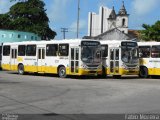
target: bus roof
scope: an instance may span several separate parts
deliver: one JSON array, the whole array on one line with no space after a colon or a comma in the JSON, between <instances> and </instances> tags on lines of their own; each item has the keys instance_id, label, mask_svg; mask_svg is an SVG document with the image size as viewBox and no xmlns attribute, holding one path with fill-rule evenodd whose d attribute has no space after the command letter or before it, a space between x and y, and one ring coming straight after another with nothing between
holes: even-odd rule
<instances>
[{"instance_id":1,"label":"bus roof","mask_svg":"<svg viewBox=\"0 0 160 120\"><path fill-rule=\"evenodd\" d=\"M2 45L9 45L24 44L38 44L36 43L41 44L55 44L64 43L79 44L82 42L80 41L97 41L99 40L85 39L65 39L61 40L52 40L48 41L44 40L38 41L29 41L15 42L7 42Z\"/></svg>"},{"instance_id":2,"label":"bus roof","mask_svg":"<svg viewBox=\"0 0 160 120\"><path fill-rule=\"evenodd\" d=\"M137 41L125 40L100 40L100 43L103 44L107 44L111 46L115 46L116 47L121 46L121 43L124 42L135 42Z\"/></svg>"},{"instance_id":3,"label":"bus roof","mask_svg":"<svg viewBox=\"0 0 160 120\"><path fill-rule=\"evenodd\" d=\"M139 46L147 46L145 45L149 46L156 45L160 45L160 42L152 41L148 41L150 42L137 42Z\"/></svg>"}]
</instances>

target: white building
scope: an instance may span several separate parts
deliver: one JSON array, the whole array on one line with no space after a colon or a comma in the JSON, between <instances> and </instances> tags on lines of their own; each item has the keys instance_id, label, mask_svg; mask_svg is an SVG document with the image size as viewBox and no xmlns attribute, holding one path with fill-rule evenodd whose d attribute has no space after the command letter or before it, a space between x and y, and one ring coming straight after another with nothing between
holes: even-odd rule
<instances>
[{"instance_id":1,"label":"white building","mask_svg":"<svg viewBox=\"0 0 160 120\"><path fill-rule=\"evenodd\" d=\"M99 10L99 14L97 14L93 12L89 12L88 21L88 36L93 37L94 37L103 33L112 29L116 28L123 32L124 33L128 34L128 21L129 13L128 15L124 5L124 1L122 5L122 6L117 15L114 9L114 7L111 9L110 9L106 7L101 6Z\"/></svg>"}]
</instances>

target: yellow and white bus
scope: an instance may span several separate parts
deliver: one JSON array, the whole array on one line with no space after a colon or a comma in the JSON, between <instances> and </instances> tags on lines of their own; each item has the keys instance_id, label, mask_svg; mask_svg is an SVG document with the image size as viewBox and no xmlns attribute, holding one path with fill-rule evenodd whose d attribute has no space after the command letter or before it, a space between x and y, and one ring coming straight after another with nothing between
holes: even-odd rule
<instances>
[{"instance_id":1,"label":"yellow and white bus","mask_svg":"<svg viewBox=\"0 0 160 120\"><path fill-rule=\"evenodd\" d=\"M160 42L138 42L139 49L140 65L140 71L139 76L143 78L147 78L149 76L160 75Z\"/></svg>"},{"instance_id":2,"label":"yellow and white bus","mask_svg":"<svg viewBox=\"0 0 160 120\"><path fill-rule=\"evenodd\" d=\"M3 44L2 65L2 69L16 71L20 74L24 74L26 72L45 73L49 73L58 74L60 78L61 77L65 77L68 75L79 75L77 76L86 75L101 75L102 73L101 52L101 46L99 41L93 40L89 40L73 39L71 40L62 40L40 41L31 41L25 42L5 43Z\"/></svg>"},{"instance_id":3,"label":"yellow and white bus","mask_svg":"<svg viewBox=\"0 0 160 120\"><path fill-rule=\"evenodd\" d=\"M122 76L123 75L138 75L139 71L139 67L138 50L138 46L137 42L133 41L125 40L119 41L121 40L101 40L102 53L102 57L103 73L104 76L109 75L113 75L113 76L118 78Z\"/></svg>"}]
</instances>

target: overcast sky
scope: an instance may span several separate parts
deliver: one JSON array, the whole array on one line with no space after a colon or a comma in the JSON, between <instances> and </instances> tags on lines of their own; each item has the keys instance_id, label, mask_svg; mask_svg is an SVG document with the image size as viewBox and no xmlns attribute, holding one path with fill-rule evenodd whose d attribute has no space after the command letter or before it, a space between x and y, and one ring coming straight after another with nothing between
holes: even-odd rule
<instances>
[{"instance_id":1,"label":"overcast sky","mask_svg":"<svg viewBox=\"0 0 160 120\"><path fill-rule=\"evenodd\" d=\"M47 13L50 20L50 27L58 34L55 39L62 39L63 36L61 32L61 28L68 28L68 33L66 33L66 38L76 38L76 32L77 12L78 0L44 0L45 4L46 4L45 8L47 9ZM129 29L142 29L141 25L144 23L148 24L152 24L158 20L160 20L160 0L124 0L124 1L128 14L130 14L129 19ZM79 36L82 37L86 35L87 35L88 17L88 12L94 12L98 13L100 5L107 6L108 8L112 8L112 6L115 6L116 13L118 12L121 7L122 3L122 0L80 0L80 31ZM8 12L11 5L15 3L15 2L10 3L9 0L0 0L0 14Z\"/></svg>"}]
</instances>

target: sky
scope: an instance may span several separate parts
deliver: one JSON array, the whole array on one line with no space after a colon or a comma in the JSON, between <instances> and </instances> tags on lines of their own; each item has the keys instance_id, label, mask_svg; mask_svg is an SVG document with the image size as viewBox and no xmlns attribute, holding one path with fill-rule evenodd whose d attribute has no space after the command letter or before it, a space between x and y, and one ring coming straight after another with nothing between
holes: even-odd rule
<instances>
[{"instance_id":1,"label":"sky","mask_svg":"<svg viewBox=\"0 0 160 120\"><path fill-rule=\"evenodd\" d=\"M45 8L50 21L49 24L52 29L52 30L56 31L57 35L54 39L63 39L63 33L61 32L61 28L68 28L68 32L66 32L66 38L69 39L76 38L77 32L76 34L77 26L77 18L78 4L78 0L44 0L45 5L46 4ZM124 3L127 11L129 15L129 29L142 29L142 27L141 27L143 23L152 25L153 24L158 20L160 20L160 0L124 0ZM122 0L80 0L80 15L79 32L79 36L80 38L87 35L88 25L88 12L94 12L98 14L100 5L101 6L105 6L109 8L115 7L116 12L117 14L122 5ZM0 0L0 14L2 14L8 12L11 5L15 4L15 2L10 3L10 0Z\"/></svg>"}]
</instances>

